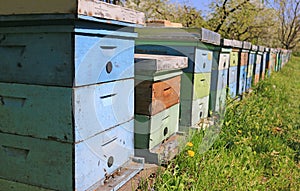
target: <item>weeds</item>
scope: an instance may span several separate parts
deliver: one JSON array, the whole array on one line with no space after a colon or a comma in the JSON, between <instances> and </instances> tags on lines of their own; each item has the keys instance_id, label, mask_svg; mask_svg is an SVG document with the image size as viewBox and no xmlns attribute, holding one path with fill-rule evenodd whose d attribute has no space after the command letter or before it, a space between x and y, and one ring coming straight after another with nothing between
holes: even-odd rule
<instances>
[{"instance_id":1,"label":"weeds","mask_svg":"<svg viewBox=\"0 0 300 191\"><path fill-rule=\"evenodd\" d=\"M152 188L154 190L239 190L300 190L300 154L300 86L300 57L293 57L291 61L278 73L273 72L271 78L259 82L250 95L246 95L244 99L238 102L231 102L227 107L222 128L218 137L209 150L204 153L200 152L204 135L209 129L194 134L189 143L176 159L170 162L167 168L159 173Z\"/></svg>"}]
</instances>

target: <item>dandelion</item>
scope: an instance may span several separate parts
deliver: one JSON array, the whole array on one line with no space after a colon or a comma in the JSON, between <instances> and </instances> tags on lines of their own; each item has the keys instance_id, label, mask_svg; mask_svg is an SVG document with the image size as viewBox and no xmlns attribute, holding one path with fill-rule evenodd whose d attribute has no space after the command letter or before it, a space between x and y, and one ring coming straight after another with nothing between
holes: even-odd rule
<instances>
[{"instance_id":1,"label":"dandelion","mask_svg":"<svg viewBox=\"0 0 300 191\"><path fill-rule=\"evenodd\" d=\"M194 157L195 153L194 151L190 150L188 150L188 154L190 157Z\"/></svg>"},{"instance_id":2,"label":"dandelion","mask_svg":"<svg viewBox=\"0 0 300 191\"><path fill-rule=\"evenodd\" d=\"M186 145L190 147L193 147L193 143L191 142L187 142L187 144Z\"/></svg>"},{"instance_id":3,"label":"dandelion","mask_svg":"<svg viewBox=\"0 0 300 191\"><path fill-rule=\"evenodd\" d=\"M242 134L242 130L238 130L238 133Z\"/></svg>"}]
</instances>

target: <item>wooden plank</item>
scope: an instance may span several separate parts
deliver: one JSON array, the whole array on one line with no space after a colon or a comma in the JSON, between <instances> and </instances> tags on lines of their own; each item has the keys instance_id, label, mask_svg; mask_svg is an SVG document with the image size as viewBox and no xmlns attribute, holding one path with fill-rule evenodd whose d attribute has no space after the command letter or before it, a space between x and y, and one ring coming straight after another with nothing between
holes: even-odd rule
<instances>
[{"instance_id":1,"label":"wooden plank","mask_svg":"<svg viewBox=\"0 0 300 191\"><path fill-rule=\"evenodd\" d=\"M197 126L197 125L201 119L205 118L208 116L209 108L209 96L206 96L206 97L195 100L182 100L181 103L180 123L181 126L185 126L192 127Z\"/></svg>"},{"instance_id":2,"label":"wooden plank","mask_svg":"<svg viewBox=\"0 0 300 191\"><path fill-rule=\"evenodd\" d=\"M0 178L0 183L1 187L0 189L4 191L53 191L55 190L46 189L39 187L33 186L28 184L18 183L20 182L11 181L3 179Z\"/></svg>"},{"instance_id":3,"label":"wooden plank","mask_svg":"<svg viewBox=\"0 0 300 191\"><path fill-rule=\"evenodd\" d=\"M76 34L75 37L75 86L80 86L90 84L113 81L123 79L130 78L134 78L134 38L127 39L123 39L119 37L106 37L98 36L84 35ZM114 31L107 31L111 33Z\"/></svg>"},{"instance_id":4,"label":"wooden plank","mask_svg":"<svg viewBox=\"0 0 300 191\"><path fill-rule=\"evenodd\" d=\"M178 103L179 103L180 93L180 86L181 76L178 76L164 80L150 83L146 81L137 81L136 79L135 94L135 113L137 114L150 115L154 115ZM151 90L151 96L149 93L149 89ZM149 103L149 100L151 100L151 103ZM150 95L151 97L148 96Z\"/></svg>"},{"instance_id":5,"label":"wooden plank","mask_svg":"<svg viewBox=\"0 0 300 191\"><path fill-rule=\"evenodd\" d=\"M7 82L24 83L35 84L41 84L67 86L72 86L73 77L72 73L73 69L72 54L72 41L71 34L55 32L49 33L35 32L31 29L32 33L1 33L0 50L1 59L0 68L0 82Z\"/></svg>"},{"instance_id":6,"label":"wooden plank","mask_svg":"<svg viewBox=\"0 0 300 191\"><path fill-rule=\"evenodd\" d=\"M248 52L241 52L240 59L240 65L242 66L246 66L248 62L248 54L249 56Z\"/></svg>"},{"instance_id":7,"label":"wooden plank","mask_svg":"<svg viewBox=\"0 0 300 191\"><path fill-rule=\"evenodd\" d=\"M144 149L151 149L162 142L162 141L166 139L176 132L178 131L179 115L179 104L177 104L173 106L160 112L155 115L151 116L141 115L135 115L135 131L134 129L135 137L135 148Z\"/></svg>"},{"instance_id":8,"label":"wooden plank","mask_svg":"<svg viewBox=\"0 0 300 191\"><path fill-rule=\"evenodd\" d=\"M74 88L74 105L75 127L75 138L76 142L82 141L108 129L117 125L124 123L133 119L134 115L134 79L127 79L108 83L98 84L76 88Z\"/></svg>"},{"instance_id":9,"label":"wooden plank","mask_svg":"<svg viewBox=\"0 0 300 191\"><path fill-rule=\"evenodd\" d=\"M134 55L135 61L135 74L149 74L161 71L169 71L181 69L186 68L188 65L188 59L187 57L175 56L163 55L143 54L136 54Z\"/></svg>"},{"instance_id":10,"label":"wooden plank","mask_svg":"<svg viewBox=\"0 0 300 191\"><path fill-rule=\"evenodd\" d=\"M31 85L4 83L0 83L0 131L3 132L22 135L26 136L30 136L38 138L49 139L66 142L73 142L72 96L72 89L68 88L45 86Z\"/></svg>"},{"instance_id":11,"label":"wooden plank","mask_svg":"<svg viewBox=\"0 0 300 191\"><path fill-rule=\"evenodd\" d=\"M121 21L126 22L138 24L144 24L145 17L143 13L123 7L116 5L111 4L98 0L45 0L41 1L37 0L9 0L11 1L0 0L1 7L0 8L0 15L27 14L40 14L63 13L68 13L86 15L95 17Z\"/></svg>"},{"instance_id":12,"label":"wooden plank","mask_svg":"<svg viewBox=\"0 0 300 191\"><path fill-rule=\"evenodd\" d=\"M73 162L72 158L73 154L72 148L74 147L69 143L62 143L54 141L45 140L22 136L0 133L0 150L1 166L0 170L1 178L5 178L5 179L48 189L59 190L74 190L73 185Z\"/></svg>"}]
</instances>

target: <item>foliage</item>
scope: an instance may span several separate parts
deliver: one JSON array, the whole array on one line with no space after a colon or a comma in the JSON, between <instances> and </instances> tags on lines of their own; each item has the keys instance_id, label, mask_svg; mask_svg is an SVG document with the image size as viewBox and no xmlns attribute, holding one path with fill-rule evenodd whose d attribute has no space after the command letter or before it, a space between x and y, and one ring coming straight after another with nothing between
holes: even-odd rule
<instances>
[{"instance_id":1,"label":"foliage","mask_svg":"<svg viewBox=\"0 0 300 191\"><path fill-rule=\"evenodd\" d=\"M221 131L218 139L210 150L204 153L197 152L201 146L204 135L208 129L204 131L195 132L190 141L184 148L183 152L167 166L166 170L160 172L156 177L152 190L262 190L299 190L300 186L300 119L300 96L300 58L294 57L291 62L286 65L281 72L277 73L273 72L271 78L262 81L256 86L251 94L245 96L245 99L238 102L232 102L228 105L227 110ZM192 156L190 151L193 151Z\"/></svg>"}]
</instances>

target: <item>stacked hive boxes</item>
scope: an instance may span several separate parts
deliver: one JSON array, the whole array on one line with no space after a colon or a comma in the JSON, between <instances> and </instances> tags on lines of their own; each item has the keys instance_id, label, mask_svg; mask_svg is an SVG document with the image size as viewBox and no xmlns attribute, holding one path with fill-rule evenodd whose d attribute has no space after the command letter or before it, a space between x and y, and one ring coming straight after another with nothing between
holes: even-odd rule
<instances>
[{"instance_id":1,"label":"stacked hive boxes","mask_svg":"<svg viewBox=\"0 0 300 191\"><path fill-rule=\"evenodd\" d=\"M226 92L228 76L228 71L230 60L230 56L231 48L228 47L232 46L232 40L224 39L222 39L222 47L219 53L219 59L217 63L213 63L212 77L211 84L211 91L210 106L211 110L215 113L221 113L223 112L225 108L226 98Z\"/></svg>"},{"instance_id":2,"label":"stacked hive boxes","mask_svg":"<svg viewBox=\"0 0 300 191\"><path fill-rule=\"evenodd\" d=\"M180 69L187 67L187 58L185 57L160 55L140 54L136 54L135 57L135 134L135 143L136 155L145 157L146 161L149 162L161 163L163 157L159 157L159 153L155 154L155 147L159 146L163 141L170 138L170 136L178 132L179 124L179 114L180 88L181 76L182 72Z\"/></svg>"},{"instance_id":3,"label":"stacked hive boxes","mask_svg":"<svg viewBox=\"0 0 300 191\"><path fill-rule=\"evenodd\" d=\"M255 85L259 82L260 78L261 71L263 63L262 61L263 57L264 47L260 46L259 45L257 50L256 57L256 61L254 67L254 85Z\"/></svg>"},{"instance_id":4,"label":"stacked hive boxes","mask_svg":"<svg viewBox=\"0 0 300 191\"><path fill-rule=\"evenodd\" d=\"M270 77L271 75L271 57L270 48L265 48L264 56L265 58L266 66L266 70L265 75L266 73L267 77Z\"/></svg>"},{"instance_id":5,"label":"stacked hive boxes","mask_svg":"<svg viewBox=\"0 0 300 191\"><path fill-rule=\"evenodd\" d=\"M258 49L259 48L255 45L252 45L251 48L249 56L248 65L247 73L246 90L247 92L252 86L252 81L254 73L254 67L256 63L256 53Z\"/></svg>"},{"instance_id":6,"label":"stacked hive boxes","mask_svg":"<svg viewBox=\"0 0 300 191\"><path fill-rule=\"evenodd\" d=\"M13 1L7 2L4 10L1 3L1 14L5 11L15 14L34 13L65 13L59 14L9 15L1 16L0 39L0 96L1 100L0 105L0 154L1 160L0 177L1 187L13 187L16 191L23 187L29 191L36 187L54 190L86 190L96 187L109 177L114 172L127 163L134 154L134 123L133 119L134 65L134 24L144 22L139 13L125 9L132 18L122 16L115 12L124 9L120 7L101 2L87 1L79 1L78 7L75 1L51 1L45 2L33 1L18 1L20 6L6 7L10 5L14 5ZM72 13L77 11L92 12L95 7L100 12L108 9L127 22L109 20Z\"/></svg>"},{"instance_id":7,"label":"stacked hive boxes","mask_svg":"<svg viewBox=\"0 0 300 191\"><path fill-rule=\"evenodd\" d=\"M266 72L267 64L267 55L266 48L264 47L262 47L262 55L263 53L262 58L262 62L260 72L260 77L262 81L263 79L264 81Z\"/></svg>"},{"instance_id":8,"label":"stacked hive boxes","mask_svg":"<svg viewBox=\"0 0 300 191\"><path fill-rule=\"evenodd\" d=\"M136 52L140 53L163 54L180 56L184 56L188 57L188 68L184 69L184 73L181 82L181 93L180 100L181 104L180 127L188 127L196 125L200 119L208 116L208 106L210 87L211 72L213 56L212 54L215 47L214 45L218 45L220 42L220 35L206 29L167 28L160 28L158 27L154 28L149 27L142 29L138 29L139 37L136 43Z\"/></svg>"},{"instance_id":9,"label":"stacked hive boxes","mask_svg":"<svg viewBox=\"0 0 300 191\"><path fill-rule=\"evenodd\" d=\"M243 44L243 42L242 41L232 40L232 50L230 54L230 61L228 75L228 80L229 94L231 98L233 98L237 96L238 76L238 69L240 57L240 52L242 48Z\"/></svg>"},{"instance_id":10,"label":"stacked hive boxes","mask_svg":"<svg viewBox=\"0 0 300 191\"><path fill-rule=\"evenodd\" d=\"M246 91L247 72L248 61L249 55L249 51L251 48L251 43L244 41L243 42L242 51L240 55L240 58L238 70L238 81L239 79L238 86L238 94L241 95Z\"/></svg>"}]
</instances>

